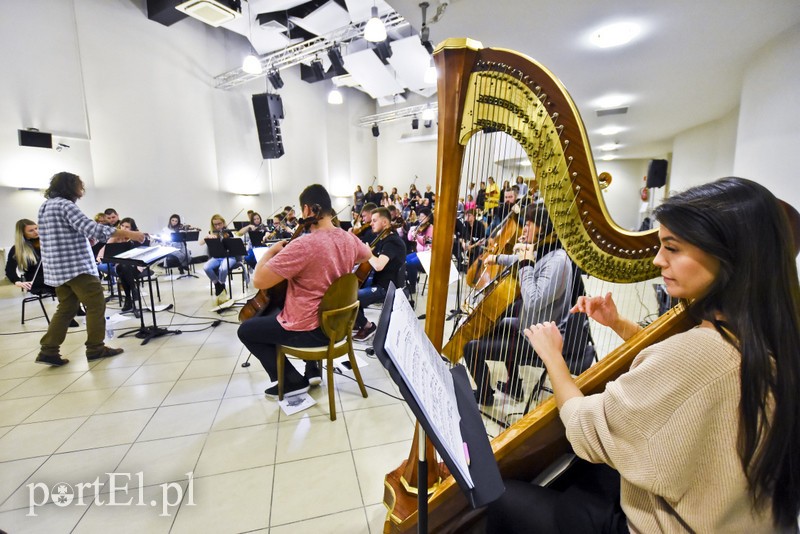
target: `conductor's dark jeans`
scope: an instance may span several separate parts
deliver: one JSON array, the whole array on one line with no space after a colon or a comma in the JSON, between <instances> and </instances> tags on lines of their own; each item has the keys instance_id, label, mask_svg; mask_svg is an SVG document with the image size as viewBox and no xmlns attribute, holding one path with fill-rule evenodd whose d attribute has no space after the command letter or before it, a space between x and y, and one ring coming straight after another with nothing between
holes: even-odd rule
<instances>
[{"instance_id":1,"label":"conductor's dark jeans","mask_svg":"<svg viewBox=\"0 0 800 534\"><path fill-rule=\"evenodd\" d=\"M506 490L501 498L488 506L487 534L557 533L570 534L576 533L587 534L592 533L625 534L629 532L626 518L620 506L620 478L618 473L604 464L593 464L580 460L549 487L543 487L520 481L505 480Z\"/></svg>"}]
</instances>

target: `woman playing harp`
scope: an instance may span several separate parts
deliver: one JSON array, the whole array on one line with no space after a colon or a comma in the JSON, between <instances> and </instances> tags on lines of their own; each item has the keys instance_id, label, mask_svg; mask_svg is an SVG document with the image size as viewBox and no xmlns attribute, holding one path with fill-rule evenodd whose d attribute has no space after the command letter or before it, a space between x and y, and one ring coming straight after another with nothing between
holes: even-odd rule
<instances>
[{"instance_id":1,"label":"woman playing harp","mask_svg":"<svg viewBox=\"0 0 800 534\"><path fill-rule=\"evenodd\" d=\"M561 356L561 336L553 323L535 325L524 333L546 365L568 438L577 455L593 463L605 463L619 471L622 498L566 490L562 493L524 483L508 482L506 495L490 507L488 532L600 532L600 526L623 532L687 531L702 532L741 532L796 531L800 502L800 400L796 387L800 371L800 292L792 233L783 208L770 192L755 182L729 177L673 196L656 209L661 247L653 263L660 268L670 295L690 302L689 312L701 322L697 327L644 349L634 360L631 370L607 385L605 392L585 397L574 383ZM581 298L575 308L617 331L624 340L632 336L640 327L620 317L609 293L606 297ZM527 502L527 509L518 509L519 502ZM753 230L752 221L760 221L758 230Z\"/></svg>"}]
</instances>

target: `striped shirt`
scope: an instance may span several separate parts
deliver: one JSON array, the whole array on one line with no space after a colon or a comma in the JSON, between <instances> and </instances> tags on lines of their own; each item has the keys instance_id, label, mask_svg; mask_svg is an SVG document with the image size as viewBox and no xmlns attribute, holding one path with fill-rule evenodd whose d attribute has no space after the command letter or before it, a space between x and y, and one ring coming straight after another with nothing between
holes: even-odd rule
<instances>
[{"instance_id":1,"label":"striped shirt","mask_svg":"<svg viewBox=\"0 0 800 534\"><path fill-rule=\"evenodd\" d=\"M106 241L117 229L97 223L83 214L73 201L63 198L53 198L45 201L40 208L38 214L42 264L44 272L45 283L54 287L59 286L81 274L91 274L98 277L98 271L88 238L93 238L99 241Z\"/></svg>"}]
</instances>

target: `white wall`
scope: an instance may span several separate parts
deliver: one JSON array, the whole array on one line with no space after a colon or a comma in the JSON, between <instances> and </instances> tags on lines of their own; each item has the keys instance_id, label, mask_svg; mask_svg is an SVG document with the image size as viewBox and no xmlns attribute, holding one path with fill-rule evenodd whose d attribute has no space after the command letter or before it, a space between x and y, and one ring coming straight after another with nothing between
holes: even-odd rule
<instances>
[{"instance_id":1,"label":"white wall","mask_svg":"<svg viewBox=\"0 0 800 534\"><path fill-rule=\"evenodd\" d=\"M214 76L235 68L250 49L243 37L187 18L168 28L146 18L145 0L28 0L7 5L0 21L0 43L9 53L0 55L0 66L4 75L0 93L0 246L12 243L14 222L21 217L34 218L42 199L40 193L16 190L20 187L46 187L50 176L63 169L80 174L87 186L87 195L78 204L89 215L113 206L124 216L133 216L145 231L159 231L171 213L179 212L185 221L206 228L211 214L217 212L229 219L241 209L254 209L267 216L285 204L296 204L299 191L314 181L335 189L352 176L376 174L375 144L355 124L358 117L372 112L372 100L354 91L345 92L345 105L334 108L326 103L327 84L309 84L300 80L298 68L281 72L286 85L280 90L286 118L281 124L286 155L276 160L261 160L250 95L265 92L265 79L226 92L214 88ZM61 152L17 146L17 128L34 127L55 134L54 143L62 141L71 147Z\"/></svg>"},{"instance_id":2,"label":"white wall","mask_svg":"<svg viewBox=\"0 0 800 534\"><path fill-rule=\"evenodd\" d=\"M648 165L650 160L632 159L619 159L621 160L599 161L595 162L597 173L608 172L613 177L610 185L602 194L609 214L617 225L628 230L638 230L641 220L640 213L644 203L641 199L640 192L641 188L645 186L643 179L646 175ZM666 159L666 156L655 156L653 158Z\"/></svg>"},{"instance_id":3,"label":"white wall","mask_svg":"<svg viewBox=\"0 0 800 534\"><path fill-rule=\"evenodd\" d=\"M723 177L732 175L733 170L739 112L738 107L719 119L682 132L674 138L673 148L672 167L670 174L670 190L676 192Z\"/></svg>"},{"instance_id":4,"label":"white wall","mask_svg":"<svg viewBox=\"0 0 800 534\"><path fill-rule=\"evenodd\" d=\"M800 187L798 183L798 151L800 147L800 24L778 37L758 53L746 71L742 89L734 166L733 174L755 180L763 184L779 197L800 209Z\"/></svg>"}]
</instances>

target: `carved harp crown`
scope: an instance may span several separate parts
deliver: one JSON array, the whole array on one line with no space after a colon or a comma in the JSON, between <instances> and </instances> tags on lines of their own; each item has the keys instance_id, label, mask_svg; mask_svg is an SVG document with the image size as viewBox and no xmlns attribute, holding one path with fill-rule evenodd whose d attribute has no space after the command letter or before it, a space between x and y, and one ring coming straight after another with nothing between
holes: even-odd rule
<instances>
[{"instance_id":1,"label":"carved harp crown","mask_svg":"<svg viewBox=\"0 0 800 534\"><path fill-rule=\"evenodd\" d=\"M631 232L616 225L609 215L603 199L584 125L573 101L559 80L547 69L532 59L512 51L497 49L483 49L479 43L465 39L449 39L438 46L435 55L436 65L441 78L439 116L441 134L461 148L454 147L449 157L439 159L442 178L437 194L443 196L448 188L458 188L461 156L464 147L471 136L480 130L505 132L517 141L528 156L543 199L563 246L573 260L585 273L610 282L630 283L657 277L660 271L652 263L659 246L657 231ZM437 215L437 222L445 219Z\"/></svg>"}]
</instances>

